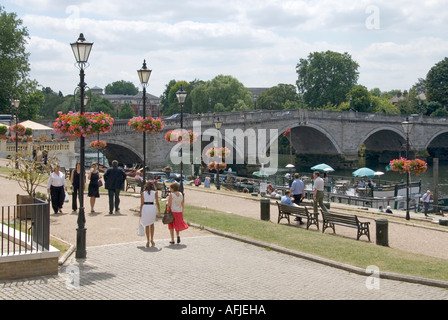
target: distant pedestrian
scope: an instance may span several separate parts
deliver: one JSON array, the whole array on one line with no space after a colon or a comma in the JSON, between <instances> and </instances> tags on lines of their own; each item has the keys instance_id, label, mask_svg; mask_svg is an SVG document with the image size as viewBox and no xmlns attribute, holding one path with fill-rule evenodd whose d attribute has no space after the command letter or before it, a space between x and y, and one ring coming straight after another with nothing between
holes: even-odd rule
<instances>
[{"instance_id":1,"label":"distant pedestrian","mask_svg":"<svg viewBox=\"0 0 448 320\"><path fill-rule=\"evenodd\" d=\"M140 211L141 223L145 228L147 240L146 247L149 247L149 243L151 242L151 246L155 246L154 239L154 224L156 217L160 215L160 206L158 198L158 191L156 190L154 182L149 181L143 186L143 191L141 195L141 200Z\"/></svg>"},{"instance_id":2,"label":"distant pedestrian","mask_svg":"<svg viewBox=\"0 0 448 320\"><path fill-rule=\"evenodd\" d=\"M295 173L294 176L294 180L291 185L291 193L295 204L300 205L304 197L304 192L303 194L304 187L304 183L300 178L299 173ZM296 216L295 221L299 221L301 225L302 223L302 218Z\"/></svg>"},{"instance_id":3,"label":"distant pedestrian","mask_svg":"<svg viewBox=\"0 0 448 320\"><path fill-rule=\"evenodd\" d=\"M55 214L62 213L62 209L65 197L65 191L67 191L67 187L65 179L65 175L60 170L60 166L56 165L53 172L50 175L47 186L47 191L50 195L51 199L52 207Z\"/></svg>"},{"instance_id":4,"label":"distant pedestrian","mask_svg":"<svg viewBox=\"0 0 448 320\"><path fill-rule=\"evenodd\" d=\"M431 194L430 190L426 190L428 191L423 195L421 200L423 203L424 209L424 213L425 217L428 217L429 204L431 199Z\"/></svg>"},{"instance_id":5,"label":"distant pedestrian","mask_svg":"<svg viewBox=\"0 0 448 320\"><path fill-rule=\"evenodd\" d=\"M80 169L81 167L79 162L77 162L75 166L75 169L73 169L70 175L70 179L72 192L72 213L76 213L78 208L78 193L80 189Z\"/></svg>"},{"instance_id":6,"label":"distant pedestrian","mask_svg":"<svg viewBox=\"0 0 448 320\"><path fill-rule=\"evenodd\" d=\"M174 231L176 231L177 239L177 243L180 243L180 231L188 229L188 226L183 219L184 203L184 199L182 194L179 190L179 185L176 181L170 185L170 194L168 198L167 205L167 210L170 210L174 217L174 221L168 225L171 237L171 241L170 244L174 244Z\"/></svg>"},{"instance_id":7,"label":"distant pedestrian","mask_svg":"<svg viewBox=\"0 0 448 320\"><path fill-rule=\"evenodd\" d=\"M96 163L93 163L89 172L88 177L88 178L90 182L88 188L88 196L90 197L90 201L91 213L95 213L94 208L96 200L96 198L100 198L99 189L99 182L101 178L101 175L99 174L98 167Z\"/></svg>"},{"instance_id":8,"label":"distant pedestrian","mask_svg":"<svg viewBox=\"0 0 448 320\"><path fill-rule=\"evenodd\" d=\"M204 181L204 187L206 188L210 188L210 178L211 177L207 176Z\"/></svg>"},{"instance_id":9,"label":"distant pedestrian","mask_svg":"<svg viewBox=\"0 0 448 320\"><path fill-rule=\"evenodd\" d=\"M318 204L322 210L327 213L329 212L323 202L324 196L324 182L322 178L320 178L320 173L316 170L313 174L314 184L313 188L314 190L313 205L314 213L317 214L318 212Z\"/></svg>"},{"instance_id":10,"label":"distant pedestrian","mask_svg":"<svg viewBox=\"0 0 448 320\"><path fill-rule=\"evenodd\" d=\"M386 211L384 212L388 213L393 214L393 213L390 206L387 206L386 209Z\"/></svg>"},{"instance_id":11,"label":"distant pedestrian","mask_svg":"<svg viewBox=\"0 0 448 320\"><path fill-rule=\"evenodd\" d=\"M112 163L112 167L107 170L104 175L105 187L108 191L109 203L109 214L113 214L114 207L115 209L115 213L119 214L120 212L119 206L120 202L120 192L124 187L124 183L126 179L126 174L122 169L118 167L118 161L113 159Z\"/></svg>"}]
</instances>

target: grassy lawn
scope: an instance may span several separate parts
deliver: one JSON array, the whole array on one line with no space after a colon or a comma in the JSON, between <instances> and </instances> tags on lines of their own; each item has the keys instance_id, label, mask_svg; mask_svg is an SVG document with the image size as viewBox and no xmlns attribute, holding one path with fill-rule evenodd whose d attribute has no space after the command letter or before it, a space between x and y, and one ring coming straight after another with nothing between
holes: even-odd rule
<instances>
[{"instance_id":1,"label":"grassy lawn","mask_svg":"<svg viewBox=\"0 0 448 320\"><path fill-rule=\"evenodd\" d=\"M272 244L300 252L365 269L371 265L377 266L381 272L387 272L439 280L448 281L448 260L437 258L407 252L366 242L331 234L324 234L320 231L309 230L235 215L192 206L185 206L185 221L221 231Z\"/></svg>"}]
</instances>

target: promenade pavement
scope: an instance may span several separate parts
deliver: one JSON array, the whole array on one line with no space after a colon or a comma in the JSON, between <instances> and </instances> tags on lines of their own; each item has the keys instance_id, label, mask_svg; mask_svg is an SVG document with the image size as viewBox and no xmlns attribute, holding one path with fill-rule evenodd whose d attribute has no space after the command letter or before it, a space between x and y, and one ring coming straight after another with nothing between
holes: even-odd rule
<instances>
[{"instance_id":1,"label":"promenade pavement","mask_svg":"<svg viewBox=\"0 0 448 320\"><path fill-rule=\"evenodd\" d=\"M213 234L207 231L192 227L181 233L181 244L170 245L168 228L158 220L155 224L155 247L145 248L146 239L136 236L136 230L139 218L136 211L140 201L138 196L121 195L120 214L108 215L107 196L102 193L95 206L95 213L90 213L89 200L86 196L87 259L77 259L72 254L59 269L59 275L9 281L0 281L0 299L12 300L31 299L71 299L84 300L137 299L172 300L267 300L300 299L448 299L448 290L435 287L360 275L314 262ZM235 197L188 186L185 191L187 204L205 206L209 208L248 216L259 219L259 201ZM51 234L71 244L76 244L76 214L71 214L71 201L64 205L63 214L51 215ZM412 243L442 242L445 248L447 243L446 233L429 229L411 228L412 232L419 231L408 239L420 237ZM15 182L0 177L1 186L0 201L2 205L15 204L15 194L24 194ZM276 211L271 206L271 218L276 224ZM400 224L390 224L389 231L393 228L407 227ZM390 245L394 247L394 237L389 237ZM344 227L336 230L344 236ZM428 240L420 240L429 232ZM354 238L353 231L346 236ZM45 191L45 187L39 187L40 191ZM375 240L373 235L372 246Z\"/></svg>"}]
</instances>

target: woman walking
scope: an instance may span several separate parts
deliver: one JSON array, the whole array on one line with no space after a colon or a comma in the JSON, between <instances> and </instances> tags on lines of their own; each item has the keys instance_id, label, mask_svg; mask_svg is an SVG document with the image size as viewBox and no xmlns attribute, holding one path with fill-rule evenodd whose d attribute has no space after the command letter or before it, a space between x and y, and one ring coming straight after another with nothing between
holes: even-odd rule
<instances>
[{"instance_id":1,"label":"woman walking","mask_svg":"<svg viewBox=\"0 0 448 320\"><path fill-rule=\"evenodd\" d=\"M168 225L171 237L171 241L170 244L174 244L174 230L176 231L177 239L177 243L180 243L180 237L179 232L188 229L188 226L183 219L184 201L183 196L181 192L179 192L179 183L173 182L170 187L171 192L168 198L167 205L167 210L171 210L174 217L174 221Z\"/></svg>"},{"instance_id":2,"label":"woman walking","mask_svg":"<svg viewBox=\"0 0 448 320\"><path fill-rule=\"evenodd\" d=\"M94 208L96 200L96 198L100 198L99 189L99 181L101 177L97 168L97 163L92 163L88 178L90 181L88 188L88 195L90 198L91 213L95 213Z\"/></svg>"},{"instance_id":3,"label":"woman walking","mask_svg":"<svg viewBox=\"0 0 448 320\"><path fill-rule=\"evenodd\" d=\"M74 170L72 170L70 177L72 192L72 213L76 213L78 208L77 204L78 200L78 194L80 187L80 164L81 163L77 162Z\"/></svg>"},{"instance_id":4,"label":"woman walking","mask_svg":"<svg viewBox=\"0 0 448 320\"><path fill-rule=\"evenodd\" d=\"M154 223L156 219L156 215L160 215L160 207L158 197L158 192L155 188L155 184L151 181L148 181L144 186L143 191L141 195L141 202L140 211L141 223L145 228L146 235L147 239L146 247L150 247L149 246L150 241L152 247L155 245L154 240Z\"/></svg>"},{"instance_id":5,"label":"woman walking","mask_svg":"<svg viewBox=\"0 0 448 320\"><path fill-rule=\"evenodd\" d=\"M47 186L47 191L50 195L51 199L52 207L55 214L62 213L62 209L65 197L65 191L67 191L67 187L64 174L60 172L60 166L56 165L53 172L50 175Z\"/></svg>"}]
</instances>

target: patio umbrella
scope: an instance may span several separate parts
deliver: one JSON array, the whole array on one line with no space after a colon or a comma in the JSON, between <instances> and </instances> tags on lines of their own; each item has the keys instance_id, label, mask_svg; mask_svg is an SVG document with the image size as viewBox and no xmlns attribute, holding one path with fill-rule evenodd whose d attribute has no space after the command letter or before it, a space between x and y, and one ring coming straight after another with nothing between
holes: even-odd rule
<instances>
[{"instance_id":1,"label":"patio umbrella","mask_svg":"<svg viewBox=\"0 0 448 320\"><path fill-rule=\"evenodd\" d=\"M373 178L375 175L375 171L374 171L371 169L364 167L362 168L360 168L352 173L353 176L358 177L368 177Z\"/></svg>"},{"instance_id":2,"label":"patio umbrella","mask_svg":"<svg viewBox=\"0 0 448 320\"><path fill-rule=\"evenodd\" d=\"M252 173L254 174L253 175L257 176L258 177L265 178L269 177L269 175L261 171L256 171Z\"/></svg>"},{"instance_id":3,"label":"patio umbrella","mask_svg":"<svg viewBox=\"0 0 448 320\"><path fill-rule=\"evenodd\" d=\"M335 170L330 166L324 163L316 165L312 167L311 166L311 170L315 170L320 171L331 172Z\"/></svg>"}]
</instances>

